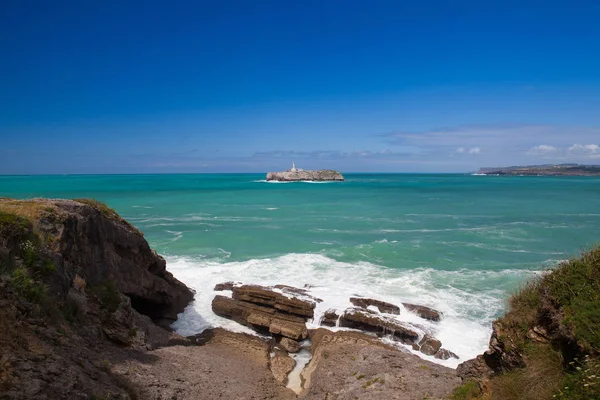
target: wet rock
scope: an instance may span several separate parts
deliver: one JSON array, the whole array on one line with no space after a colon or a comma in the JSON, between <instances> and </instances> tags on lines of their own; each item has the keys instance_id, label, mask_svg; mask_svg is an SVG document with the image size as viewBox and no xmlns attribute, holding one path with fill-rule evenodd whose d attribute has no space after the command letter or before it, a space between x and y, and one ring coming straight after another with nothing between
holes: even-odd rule
<instances>
[{"instance_id":1,"label":"wet rock","mask_svg":"<svg viewBox=\"0 0 600 400\"><path fill-rule=\"evenodd\" d=\"M416 314L422 318L428 320L436 322L441 319L441 313L438 311L431 308L425 306L412 304L408 303L402 303L407 310Z\"/></svg>"},{"instance_id":2,"label":"wet rock","mask_svg":"<svg viewBox=\"0 0 600 400\"><path fill-rule=\"evenodd\" d=\"M285 289L279 289L282 293L274 291L273 288L255 285L244 285L233 288L233 299L272 307L280 311L301 316L307 318L312 318L314 315L314 309L316 305L316 299L307 296L303 299L293 296L298 294Z\"/></svg>"},{"instance_id":3,"label":"wet rock","mask_svg":"<svg viewBox=\"0 0 600 400\"><path fill-rule=\"evenodd\" d=\"M393 304L378 300L369 298L355 297L350 298L350 302L355 306L366 309L370 306L377 307L381 313L386 313L398 315L400 314L400 307Z\"/></svg>"},{"instance_id":4,"label":"wet rock","mask_svg":"<svg viewBox=\"0 0 600 400\"><path fill-rule=\"evenodd\" d=\"M270 332L268 333L277 334L296 340L301 340L306 338L308 334L304 319L300 317L280 312L273 308L263 306L218 295L212 302L212 308L216 315L228 318L263 333Z\"/></svg>"},{"instance_id":5,"label":"wet rock","mask_svg":"<svg viewBox=\"0 0 600 400\"><path fill-rule=\"evenodd\" d=\"M340 319L340 326L352 328L370 332L374 332L378 334L390 334L404 343L411 344L418 340L419 334L409 327L391 318L380 315L372 311L356 308L346 310Z\"/></svg>"},{"instance_id":6,"label":"wet rock","mask_svg":"<svg viewBox=\"0 0 600 400\"><path fill-rule=\"evenodd\" d=\"M320 322L320 325L325 326L335 327L339 318L337 311L333 309L328 309L324 314Z\"/></svg>"},{"instance_id":7,"label":"wet rock","mask_svg":"<svg viewBox=\"0 0 600 400\"><path fill-rule=\"evenodd\" d=\"M278 350L273 357L270 362L270 368L276 380L281 383L285 383L289 374L295 366L295 360L285 353Z\"/></svg>"},{"instance_id":8,"label":"wet rock","mask_svg":"<svg viewBox=\"0 0 600 400\"><path fill-rule=\"evenodd\" d=\"M442 343L438 340L431 336L426 334L418 343L413 344L413 349L417 350L427 355L435 355L441 347Z\"/></svg>"},{"instance_id":9,"label":"wet rock","mask_svg":"<svg viewBox=\"0 0 600 400\"><path fill-rule=\"evenodd\" d=\"M279 342L280 347L281 347L286 351L289 353L295 353L299 351L300 351L301 347L300 343L298 341L290 339L286 337L282 337Z\"/></svg>"},{"instance_id":10,"label":"wet rock","mask_svg":"<svg viewBox=\"0 0 600 400\"><path fill-rule=\"evenodd\" d=\"M230 281L221 283L215 285L214 290L214 291L218 291L233 290L233 288L236 283L233 282L233 281Z\"/></svg>"},{"instance_id":11,"label":"wet rock","mask_svg":"<svg viewBox=\"0 0 600 400\"><path fill-rule=\"evenodd\" d=\"M435 353L434 357L438 359L445 360L452 358L459 359L459 356L452 352L446 349L442 348L441 348Z\"/></svg>"}]
</instances>

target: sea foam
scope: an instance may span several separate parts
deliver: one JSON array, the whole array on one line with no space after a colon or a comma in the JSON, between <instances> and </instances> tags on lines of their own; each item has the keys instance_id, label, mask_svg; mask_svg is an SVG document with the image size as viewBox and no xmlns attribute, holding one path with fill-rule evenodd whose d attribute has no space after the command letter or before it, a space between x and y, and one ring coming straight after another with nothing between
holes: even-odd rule
<instances>
[{"instance_id":1,"label":"sea foam","mask_svg":"<svg viewBox=\"0 0 600 400\"><path fill-rule=\"evenodd\" d=\"M443 319L437 323L424 320L404 310L396 319L420 325L423 332L429 332L442 341L444 347L458 355L460 359L438 360L420 353L414 353L425 359L454 368L461 362L474 357L486 350L491 332L491 321L504 310L504 299L507 293L499 287L498 282L509 278L521 281L534 272L524 270L474 271L463 269L456 271L443 271L430 268L393 269L366 262L349 263L338 261L320 254L288 254L277 258L253 259L245 261L209 260L197 258L166 256L168 268L174 275L196 291L195 302L189 305L172 327L181 335L191 335L211 327L222 327L233 331L253 333L250 329L227 319L219 317L212 312L211 303L216 294L230 294L230 292L214 292L213 288L218 283L229 281L266 285L284 284L308 289L310 294L323 300L315 309L315 318L309 322L309 328L317 328L324 312L332 307L341 311L352 306L348 299L357 295L374 298L396 304L407 302L433 307L443 313ZM407 345L406 350L413 352Z\"/></svg>"}]
</instances>

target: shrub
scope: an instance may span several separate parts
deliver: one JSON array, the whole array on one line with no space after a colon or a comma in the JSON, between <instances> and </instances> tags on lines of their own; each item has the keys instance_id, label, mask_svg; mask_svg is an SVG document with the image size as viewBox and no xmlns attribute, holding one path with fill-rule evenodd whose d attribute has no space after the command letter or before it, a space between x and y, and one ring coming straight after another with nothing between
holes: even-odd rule
<instances>
[{"instance_id":1,"label":"shrub","mask_svg":"<svg viewBox=\"0 0 600 400\"><path fill-rule=\"evenodd\" d=\"M451 396L451 400L468 400L477 399L481 392L478 383L474 381L466 381L460 386L456 388Z\"/></svg>"},{"instance_id":2,"label":"shrub","mask_svg":"<svg viewBox=\"0 0 600 400\"><path fill-rule=\"evenodd\" d=\"M46 298L47 293L47 289L45 285L32 277L26 267L18 267L12 271L11 275L13 288L21 295L31 302L40 303Z\"/></svg>"},{"instance_id":3,"label":"shrub","mask_svg":"<svg viewBox=\"0 0 600 400\"><path fill-rule=\"evenodd\" d=\"M91 288L90 290L93 295L98 299L102 308L112 313L116 311L119 307L121 303L121 298L118 291L114 280L108 280L100 285Z\"/></svg>"}]
</instances>

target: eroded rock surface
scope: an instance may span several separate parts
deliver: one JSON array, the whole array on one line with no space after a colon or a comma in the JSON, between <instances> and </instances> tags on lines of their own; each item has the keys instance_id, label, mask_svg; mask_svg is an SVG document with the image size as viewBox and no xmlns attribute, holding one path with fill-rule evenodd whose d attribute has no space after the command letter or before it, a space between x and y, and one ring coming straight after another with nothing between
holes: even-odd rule
<instances>
[{"instance_id":1,"label":"eroded rock surface","mask_svg":"<svg viewBox=\"0 0 600 400\"><path fill-rule=\"evenodd\" d=\"M314 317L314 309L316 305L316 299L310 297L305 295L304 300L298 297L304 294L301 293L302 289L292 288L288 286L279 285L276 289L282 292L281 293L274 291L273 288L255 285L241 285L243 286L233 287L233 299L261 305L265 305L284 312L308 318Z\"/></svg>"},{"instance_id":2,"label":"eroded rock surface","mask_svg":"<svg viewBox=\"0 0 600 400\"><path fill-rule=\"evenodd\" d=\"M447 399L460 381L453 370L421 359L414 355L405 353L383 344L375 338L356 332L332 332L325 329L319 329L311 335L313 358L303 373L305 381L305 389L298 398L315 400L392 399L396 400Z\"/></svg>"}]
</instances>

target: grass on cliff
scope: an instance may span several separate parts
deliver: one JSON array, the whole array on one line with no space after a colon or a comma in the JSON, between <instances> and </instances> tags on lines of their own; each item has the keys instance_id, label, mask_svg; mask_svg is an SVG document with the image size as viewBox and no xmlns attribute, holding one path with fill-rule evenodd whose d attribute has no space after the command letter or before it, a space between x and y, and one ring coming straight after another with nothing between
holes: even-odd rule
<instances>
[{"instance_id":1,"label":"grass on cliff","mask_svg":"<svg viewBox=\"0 0 600 400\"><path fill-rule=\"evenodd\" d=\"M521 354L526 366L498 376L490 381L487 396L492 399L518 400L567 399L571 400L600 399L600 245L579 256L563 263L547 274L529 283L510 299L508 313L498 321L503 328L499 334L507 350Z\"/></svg>"}]
</instances>

